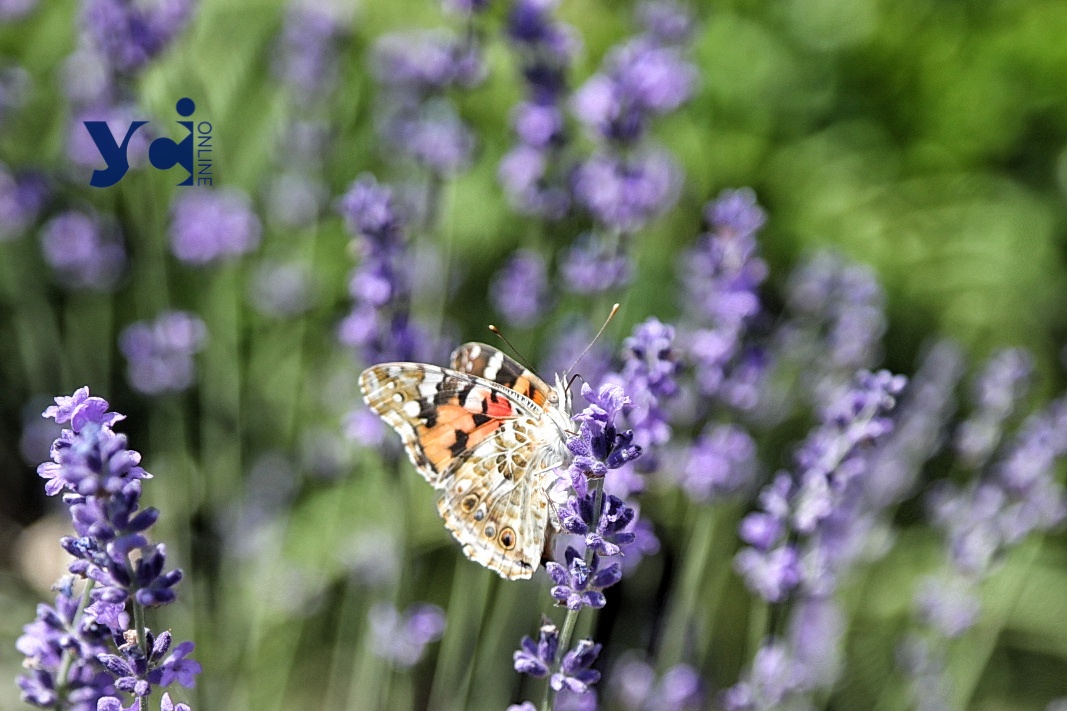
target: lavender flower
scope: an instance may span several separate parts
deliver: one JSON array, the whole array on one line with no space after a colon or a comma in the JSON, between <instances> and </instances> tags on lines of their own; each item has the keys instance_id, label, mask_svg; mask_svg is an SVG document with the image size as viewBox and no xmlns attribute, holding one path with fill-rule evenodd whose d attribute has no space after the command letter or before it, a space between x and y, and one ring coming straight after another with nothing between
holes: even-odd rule
<instances>
[{"instance_id":1,"label":"lavender flower","mask_svg":"<svg viewBox=\"0 0 1067 711\"><path fill-rule=\"evenodd\" d=\"M619 378L631 400L626 409L626 420L633 428L634 440L646 455L652 453L649 461L642 461L644 470L651 471L656 468L655 450L670 441L671 430L664 407L665 402L676 395L678 387L675 377L679 370L674 345L675 329L653 317L635 327L633 334L624 341L623 365Z\"/></svg>"},{"instance_id":2,"label":"lavender flower","mask_svg":"<svg viewBox=\"0 0 1067 711\"><path fill-rule=\"evenodd\" d=\"M520 649L513 653L515 671L538 678L543 678L549 675L550 670L555 664L557 659L559 638L559 632L556 626L546 622L541 628L537 642L527 636L522 639Z\"/></svg>"},{"instance_id":3,"label":"lavender flower","mask_svg":"<svg viewBox=\"0 0 1067 711\"><path fill-rule=\"evenodd\" d=\"M552 220L560 219L567 213L571 200L568 189L560 180L552 180L550 156L543 150L527 145L520 144L508 152L501 160L498 170L498 177L513 208L522 213L535 215Z\"/></svg>"},{"instance_id":4,"label":"lavender flower","mask_svg":"<svg viewBox=\"0 0 1067 711\"><path fill-rule=\"evenodd\" d=\"M0 6L0 22L11 22L19 20L30 14L37 6L39 0L5 0Z\"/></svg>"},{"instance_id":5,"label":"lavender flower","mask_svg":"<svg viewBox=\"0 0 1067 711\"><path fill-rule=\"evenodd\" d=\"M586 232L579 236L575 243L564 255L560 265L560 275L563 287L572 292L582 294L593 294L625 286L631 280L633 268L632 261L620 248L618 244L612 244L593 233Z\"/></svg>"},{"instance_id":6,"label":"lavender flower","mask_svg":"<svg viewBox=\"0 0 1067 711\"><path fill-rule=\"evenodd\" d=\"M172 253L183 263L197 266L210 264L238 257L257 248L261 238L261 225L247 196L236 188L213 189L191 188L182 192L172 205L171 214L170 241Z\"/></svg>"},{"instance_id":7,"label":"lavender flower","mask_svg":"<svg viewBox=\"0 0 1067 711\"><path fill-rule=\"evenodd\" d=\"M668 669L659 678L652 665L631 652L616 664L610 677L611 686L625 711L667 711L702 708L704 694L703 683L695 669L687 664L678 664Z\"/></svg>"},{"instance_id":8,"label":"lavender flower","mask_svg":"<svg viewBox=\"0 0 1067 711\"><path fill-rule=\"evenodd\" d=\"M856 369L869 368L877 361L881 335L885 331L884 296L874 275L868 267L848 263L834 253L822 252L811 258L790 276L787 298L795 320L779 332L780 350L787 354L800 354L807 384L816 404L822 406L834 399L840 390L846 387Z\"/></svg>"},{"instance_id":9,"label":"lavender flower","mask_svg":"<svg viewBox=\"0 0 1067 711\"><path fill-rule=\"evenodd\" d=\"M19 174L11 172L6 165L0 162L0 243L13 239L19 236L37 219L47 197L47 188L42 177L33 173Z\"/></svg>"},{"instance_id":10,"label":"lavender flower","mask_svg":"<svg viewBox=\"0 0 1067 711\"><path fill-rule=\"evenodd\" d=\"M411 668L423 657L427 645L440 639L445 629L445 613L437 606L424 603L410 605L401 615L391 604L380 602L374 605L368 614L374 643L373 650L376 655L401 668Z\"/></svg>"},{"instance_id":11,"label":"lavender flower","mask_svg":"<svg viewBox=\"0 0 1067 711\"><path fill-rule=\"evenodd\" d=\"M0 66L0 126L16 111L24 105L28 97L31 83L30 76L27 70L18 65Z\"/></svg>"},{"instance_id":12,"label":"lavender flower","mask_svg":"<svg viewBox=\"0 0 1067 711\"><path fill-rule=\"evenodd\" d=\"M149 395L180 391L189 387L195 381L195 365L192 356L203 348L207 337L205 325L198 317L190 313L179 311L166 311L153 321L136 322L127 327L120 336L119 345L128 362L127 377L132 387L139 392Z\"/></svg>"},{"instance_id":13,"label":"lavender flower","mask_svg":"<svg viewBox=\"0 0 1067 711\"><path fill-rule=\"evenodd\" d=\"M704 395L722 397L734 402L751 404L756 397L741 392L747 383L758 382L765 364L758 351L744 351L742 344L747 329L762 308L758 291L767 274L767 267L758 254L756 238L765 221L765 214L750 189L726 190L705 207L705 218L710 230L700 237L696 246L687 252L682 267L690 325L685 330L685 349L694 365L697 385Z\"/></svg>"},{"instance_id":14,"label":"lavender flower","mask_svg":"<svg viewBox=\"0 0 1067 711\"><path fill-rule=\"evenodd\" d=\"M363 363L368 364L391 360L427 360L431 346L429 338L412 320L409 312L412 284L411 261L408 257L404 228L404 219L390 189L379 185L372 176L362 176L351 184L338 206L348 229L356 237L355 250L360 256L360 262L349 278L349 292L353 299L353 309L340 325L339 340L356 351Z\"/></svg>"},{"instance_id":15,"label":"lavender flower","mask_svg":"<svg viewBox=\"0 0 1067 711\"><path fill-rule=\"evenodd\" d=\"M981 609L979 600L975 594L973 583L960 576L954 576L947 578L928 576L921 582L919 591L916 596L916 603L921 620L945 638L956 638L972 627L977 620Z\"/></svg>"},{"instance_id":16,"label":"lavender flower","mask_svg":"<svg viewBox=\"0 0 1067 711\"><path fill-rule=\"evenodd\" d=\"M526 327L536 324L549 309L549 294L546 263L543 257L533 250L522 249L514 252L505 264L494 276L490 284L490 296L497 309L509 324Z\"/></svg>"},{"instance_id":17,"label":"lavender flower","mask_svg":"<svg viewBox=\"0 0 1067 711\"><path fill-rule=\"evenodd\" d=\"M578 45L575 30L553 18L552 13L558 3L554 0L519 0L512 7L507 24L507 34L518 56L526 97L512 112L512 126L518 142L500 162L499 174L510 202L518 211L552 220L560 219L567 213L571 202L570 190L567 184L562 152L569 142L563 112L567 89L566 75Z\"/></svg>"},{"instance_id":18,"label":"lavender flower","mask_svg":"<svg viewBox=\"0 0 1067 711\"><path fill-rule=\"evenodd\" d=\"M580 640L574 649L570 650L564 655L559 671L552 675L550 681L551 687L557 691L565 688L574 693L583 694L589 691L591 685L596 683L600 678L600 672L589 669L601 650L602 646L589 640Z\"/></svg>"},{"instance_id":19,"label":"lavender flower","mask_svg":"<svg viewBox=\"0 0 1067 711\"><path fill-rule=\"evenodd\" d=\"M697 79L696 68L684 59L679 48L661 43L663 35L642 35L612 50L606 57L601 72L590 78L575 94L573 108L578 119L603 140L631 145L641 139L651 118L676 110L691 96ZM648 16L647 5L644 14Z\"/></svg>"},{"instance_id":20,"label":"lavender flower","mask_svg":"<svg viewBox=\"0 0 1067 711\"><path fill-rule=\"evenodd\" d=\"M375 77L386 90L381 105L385 108L377 124L385 141L397 151L439 176L454 174L468 166L474 147L474 136L459 116L445 92L451 88L469 89L482 81L485 72L479 48L470 32L461 39L439 29L384 35L375 44L373 62Z\"/></svg>"},{"instance_id":21,"label":"lavender flower","mask_svg":"<svg viewBox=\"0 0 1067 711\"><path fill-rule=\"evenodd\" d=\"M741 534L752 547L742 550L735 560L736 567L752 589L769 601L781 602L793 586L803 584L808 591L824 594L836 585L836 571L850 558L837 535L849 528L840 524L853 513L854 492L869 471L867 451L892 430L888 414L895 405L895 397L903 388L905 378L882 371L876 373L860 373L851 389L844 392L823 411L821 424L809 434L795 455L798 471L795 480L781 473L760 494L761 512L750 514L741 524ZM801 538L803 550L787 535L790 531ZM802 559L810 564L806 567L797 566Z\"/></svg>"},{"instance_id":22,"label":"lavender flower","mask_svg":"<svg viewBox=\"0 0 1067 711\"><path fill-rule=\"evenodd\" d=\"M688 459L679 477L682 487L694 501L705 502L738 493L751 485L755 472L756 446L750 435L744 429L731 424L709 426L695 441L688 454Z\"/></svg>"},{"instance_id":23,"label":"lavender flower","mask_svg":"<svg viewBox=\"0 0 1067 711\"><path fill-rule=\"evenodd\" d=\"M782 642L771 640L762 645L756 655L752 667L746 678L725 692L722 699L723 708L727 711L770 711L779 707L788 696L801 688L801 671Z\"/></svg>"},{"instance_id":24,"label":"lavender flower","mask_svg":"<svg viewBox=\"0 0 1067 711\"><path fill-rule=\"evenodd\" d=\"M139 70L163 51L189 22L195 7L194 0L154 0L144 3L127 2L123 0L84 0L81 19L86 32L100 52L118 72L129 73Z\"/></svg>"},{"instance_id":25,"label":"lavender flower","mask_svg":"<svg viewBox=\"0 0 1067 711\"><path fill-rule=\"evenodd\" d=\"M958 455L965 465L975 469L984 464L992 454L998 443L1005 423L1028 388L1033 366L1030 354L1021 349L1006 349L992 354L981 375L974 381L973 394L976 410L957 430L955 444Z\"/></svg>"},{"instance_id":26,"label":"lavender flower","mask_svg":"<svg viewBox=\"0 0 1067 711\"><path fill-rule=\"evenodd\" d=\"M528 636L514 656L516 670L539 677L550 676L550 690L588 697L601 674L590 668L602 647L591 640L581 640L558 661L558 651L567 647L577 614L585 607L600 608L607 603L602 590L619 582L622 577L621 563L610 560L636 541L636 512L617 497L602 494L602 481L607 472L621 467L639 456L641 450L632 444L633 432L616 430L615 421L630 400L619 386L607 384L595 391L585 382L581 392L589 405L573 418L580 426L580 434L566 441L573 458L567 472L572 491L558 511L562 528L569 533L584 537L585 553L572 546L567 546L562 562L546 562L546 570L555 583L551 593L557 604L569 609L561 640L554 626L545 623L537 645ZM573 700L583 709L590 701Z\"/></svg>"},{"instance_id":27,"label":"lavender flower","mask_svg":"<svg viewBox=\"0 0 1067 711\"><path fill-rule=\"evenodd\" d=\"M871 458L872 471L866 482L865 493L869 507L883 509L902 500L910 491L920 476L923 464L935 454L943 442L945 428L955 406L953 392L961 376L963 367L962 355L958 347L948 342L940 342L933 346L924 357L909 387L890 436L880 445Z\"/></svg>"},{"instance_id":28,"label":"lavender flower","mask_svg":"<svg viewBox=\"0 0 1067 711\"><path fill-rule=\"evenodd\" d=\"M680 182L679 170L673 159L664 151L648 148L624 157L605 152L596 153L582 163L574 172L572 189L576 200L586 208L598 222L615 231L637 232L657 215L672 206L677 199Z\"/></svg>"},{"instance_id":29,"label":"lavender flower","mask_svg":"<svg viewBox=\"0 0 1067 711\"><path fill-rule=\"evenodd\" d=\"M192 642L182 642L169 654L172 637L169 631L154 636L148 629L131 629L129 610L167 604L176 600L175 586L182 576L181 570L166 571L164 544L149 544L146 534L160 514L155 508L140 509L141 482L152 476L139 466L140 454L126 448L126 438L111 428L125 417L110 410L106 400L90 396L88 388L81 388L70 397L57 397L43 415L68 426L52 446L52 460L38 467L50 496L63 492L77 536L61 539L62 547L75 558L69 567L71 575L59 581L55 607L40 605L36 621L26 626L16 646L27 658L24 665L30 672L18 680L25 701L41 707L90 711L120 707L119 692L143 699L151 694L154 686L193 686L201 665L188 657L193 648ZM75 594L74 578L85 579L84 593ZM79 597L90 602L83 609Z\"/></svg>"},{"instance_id":30,"label":"lavender flower","mask_svg":"<svg viewBox=\"0 0 1067 711\"><path fill-rule=\"evenodd\" d=\"M123 272L126 262L126 253L119 238L105 230L99 219L81 212L69 211L52 218L43 226L41 234L42 249L45 259L54 270L61 283L68 288L107 291L113 289Z\"/></svg>"},{"instance_id":31,"label":"lavender flower","mask_svg":"<svg viewBox=\"0 0 1067 711\"><path fill-rule=\"evenodd\" d=\"M281 35L278 40L277 54L274 65L275 75L292 89L300 99L306 101L325 94L338 79L338 66L340 46L347 34L345 25L347 20L337 7L299 1L293 3L287 8Z\"/></svg>"},{"instance_id":32,"label":"lavender flower","mask_svg":"<svg viewBox=\"0 0 1067 711\"><path fill-rule=\"evenodd\" d=\"M454 86L469 88L477 84L482 78L484 71L480 56L449 32L438 29L389 34L382 36L374 45L373 68L376 79L382 84L392 88L418 94L428 94Z\"/></svg>"},{"instance_id":33,"label":"lavender flower","mask_svg":"<svg viewBox=\"0 0 1067 711\"><path fill-rule=\"evenodd\" d=\"M561 604L571 610L577 611L583 607L602 608L607 602L601 590L618 583L622 576L620 565L616 562L602 568L600 556L594 554L591 563L587 563L575 548L568 547L565 556L566 566L549 560L546 564L546 569L556 585L552 588L551 595Z\"/></svg>"}]
</instances>

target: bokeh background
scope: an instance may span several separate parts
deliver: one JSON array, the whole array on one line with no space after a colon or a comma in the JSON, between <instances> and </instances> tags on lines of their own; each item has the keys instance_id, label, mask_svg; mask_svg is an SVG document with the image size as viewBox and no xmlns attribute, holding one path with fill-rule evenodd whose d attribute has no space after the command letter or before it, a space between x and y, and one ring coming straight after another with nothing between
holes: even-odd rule
<instances>
[{"instance_id":1,"label":"bokeh background","mask_svg":"<svg viewBox=\"0 0 1067 711\"><path fill-rule=\"evenodd\" d=\"M751 187L768 218L757 242L770 274L759 290L770 324L789 319L789 275L807 256L825 248L870 269L884 291L885 332L866 365L911 375L939 338L956 344L969 373L953 388L962 418L971 411L970 381L988 354L1007 346L1027 348L1034 365L1034 384L1005 423L1008 432L1062 391L1067 205L1067 6L1059 0L813 0L692 2L693 26L677 51L697 70L689 100L655 117L642 140L671 154L683 178L622 242L632 277L585 293L556 268L582 232L620 235L580 209L552 220L519 209L500 178L500 162L516 144L511 117L524 92L517 42L506 34L513 2L493 0L472 21L485 75L434 89L470 130L469 156L444 170L430 170L389 143L397 108L375 60L376 43L391 33L438 27L463 38L469 18L432 0L297 5L258 0L171 2L171 28L119 31L97 2L0 1L0 610L0 709L22 708L14 681L22 666L14 642L66 562L57 540L70 525L35 473L58 429L39 417L52 398L86 384L129 418L119 426L152 474L144 499L163 510L155 534L186 574L178 603L152 613L149 623L195 641L204 670L195 689L180 694L195 709L497 709L540 696L540 685L512 671L512 652L550 610L549 581L506 582L466 560L438 522L430 487L349 419L358 406L361 353L337 338L354 305L348 275L367 256L336 206L356 177L370 173L413 207L402 257L415 274L409 312L434 342L428 351L437 362L458 342L490 339L485 324L497 322L532 363L547 366L568 333L592 334L615 300L623 305L601 343L618 360L623 339L648 316L674 323L690 310L679 263L701 234L704 205L728 188ZM733 567L738 522L774 470L785 467L814 417L811 406L789 400L790 411L757 432L761 474L742 495L701 501L687 495L669 470L683 459L667 457L639 498L660 543L582 624L603 645L601 708L657 708L655 698L633 701L611 671L638 657L660 674L684 661L702 678L698 708L719 708L721 692L743 677L776 613L749 591ZM1056 527L1012 545L975 589L983 608L976 624L944 646L945 663L935 671L948 709L1042 709L1067 692L1067 541ZM920 578L945 566L944 538L929 523L925 497L937 481L982 476L957 465L946 443L889 514L885 550L853 568L839 591L842 659L832 682L786 706L843 709L931 708L900 660L899 643L918 621L914 599ZM187 95L214 129L214 202L148 165L134 141L131 172L111 189L88 187L97 159L80 121L150 119L144 134L176 136L174 102ZM564 0L551 13L579 36L566 71L572 90L601 70L613 47L642 31L631 3ZM368 615L377 604L435 603L445 611L447 630L411 667L382 657ZM551 271L535 316L518 318L490 294L494 277L518 247L534 248ZM137 367L119 335L171 309L200 318L171 361ZM598 139L571 115L568 132L577 155L587 155ZM113 55L140 32L162 37L142 57ZM671 643L679 615L691 615L696 639ZM191 251L217 240L208 256L182 255L175 234L190 235ZM679 448L703 426L691 420L676 427Z\"/></svg>"}]
</instances>

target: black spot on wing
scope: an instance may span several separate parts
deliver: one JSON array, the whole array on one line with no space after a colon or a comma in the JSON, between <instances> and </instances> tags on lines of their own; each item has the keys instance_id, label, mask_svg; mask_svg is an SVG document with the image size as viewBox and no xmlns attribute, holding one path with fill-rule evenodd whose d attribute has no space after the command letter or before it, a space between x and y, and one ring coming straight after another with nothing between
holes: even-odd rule
<instances>
[{"instance_id":1,"label":"black spot on wing","mask_svg":"<svg viewBox=\"0 0 1067 711\"><path fill-rule=\"evenodd\" d=\"M460 391L458 395L458 402L460 406L465 406L469 394L474 390L475 384L472 382Z\"/></svg>"},{"instance_id":2,"label":"black spot on wing","mask_svg":"<svg viewBox=\"0 0 1067 711\"><path fill-rule=\"evenodd\" d=\"M437 409L435 405L427 402L423 402L419 414L419 418L423 420L426 428L432 428L435 426L437 418Z\"/></svg>"},{"instance_id":3,"label":"black spot on wing","mask_svg":"<svg viewBox=\"0 0 1067 711\"><path fill-rule=\"evenodd\" d=\"M459 456L466 448L466 444L469 438L467 433L464 430L454 429L455 443L450 447L450 451L453 456Z\"/></svg>"},{"instance_id":4,"label":"black spot on wing","mask_svg":"<svg viewBox=\"0 0 1067 711\"><path fill-rule=\"evenodd\" d=\"M479 427L486 422L488 422L491 418L485 414L479 414L475 413L472 417L475 427ZM485 404L483 400L483 406Z\"/></svg>"}]
</instances>

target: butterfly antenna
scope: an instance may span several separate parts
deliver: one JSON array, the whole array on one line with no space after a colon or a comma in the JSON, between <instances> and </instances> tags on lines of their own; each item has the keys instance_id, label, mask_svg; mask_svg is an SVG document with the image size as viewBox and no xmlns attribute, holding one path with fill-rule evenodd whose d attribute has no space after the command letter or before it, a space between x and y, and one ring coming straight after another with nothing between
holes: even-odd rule
<instances>
[{"instance_id":1,"label":"butterfly antenna","mask_svg":"<svg viewBox=\"0 0 1067 711\"><path fill-rule=\"evenodd\" d=\"M518 358L531 372L533 369L529 364L529 360L511 343L495 325L491 324L487 328L504 341L504 343L508 345Z\"/></svg>"},{"instance_id":2,"label":"butterfly antenna","mask_svg":"<svg viewBox=\"0 0 1067 711\"><path fill-rule=\"evenodd\" d=\"M620 307L620 303L615 303L606 319L595 336L585 348L582 352L566 370L564 373L570 373L578 363L588 352L600 337L612 319L616 314ZM569 389L570 382L567 383Z\"/></svg>"}]
</instances>

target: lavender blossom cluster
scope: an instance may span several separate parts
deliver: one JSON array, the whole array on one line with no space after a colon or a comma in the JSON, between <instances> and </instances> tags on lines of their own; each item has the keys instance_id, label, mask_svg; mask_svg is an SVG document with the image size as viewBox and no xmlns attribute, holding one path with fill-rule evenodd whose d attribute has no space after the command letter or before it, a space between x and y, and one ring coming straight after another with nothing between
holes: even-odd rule
<instances>
[{"instance_id":1,"label":"lavender blossom cluster","mask_svg":"<svg viewBox=\"0 0 1067 711\"><path fill-rule=\"evenodd\" d=\"M595 390L583 383L582 394L589 405L573 418L579 425L579 433L566 442L573 459L567 471L571 492L558 512L561 530L582 541L581 549L567 545L562 561L546 562L546 570L554 583L551 594L557 604L569 611L562 631L548 621L541 628L538 641L526 636L513 656L516 671L538 678L549 677L549 688L556 693L563 691L580 695L589 694L602 674L591 668L603 646L585 638L568 650L577 614L584 608L602 608L607 603L603 591L619 582L623 573L618 557L636 541L636 511L619 498L603 492L603 480L609 471L616 470L641 456L641 448L633 444L633 431L618 431L615 423L630 399L619 386L608 383Z\"/></svg>"},{"instance_id":2,"label":"lavender blossom cluster","mask_svg":"<svg viewBox=\"0 0 1067 711\"><path fill-rule=\"evenodd\" d=\"M182 573L179 569L166 570L166 546L149 542L146 533L160 516L156 508L140 509L142 482L152 476L140 466L140 453L126 448L126 438L112 429L125 416L109 410L109 403L81 388L69 397L57 397L43 415L68 426L52 446L52 459L37 469L50 496L62 494L77 535L62 538L61 545L74 558L69 567L70 574L57 582L55 605L40 604L36 620L25 627L17 645L28 673L18 679L24 701L42 708L81 711L145 710L147 700L155 691L174 684L192 688L201 668L190 656L194 643L186 641L174 646L171 631L154 634L144 626L145 609L173 603ZM160 702L161 711L188 711L188 705L173 702L165 692ZM132 698L132 705L124 704L122 697Z\"/></svg>"}]
</instances>

